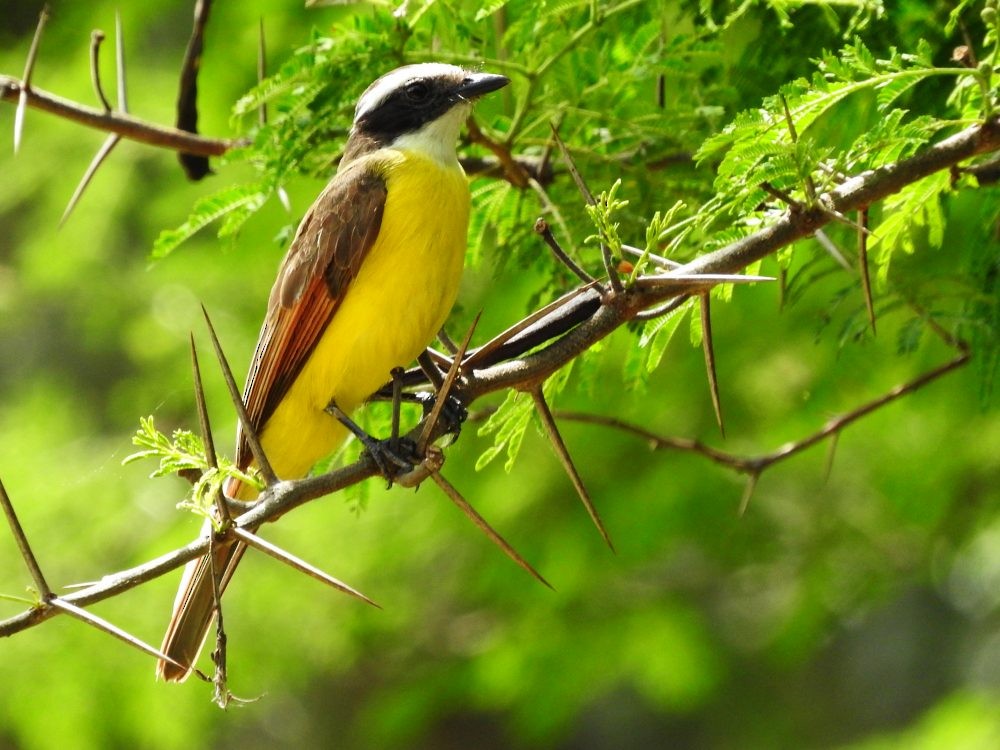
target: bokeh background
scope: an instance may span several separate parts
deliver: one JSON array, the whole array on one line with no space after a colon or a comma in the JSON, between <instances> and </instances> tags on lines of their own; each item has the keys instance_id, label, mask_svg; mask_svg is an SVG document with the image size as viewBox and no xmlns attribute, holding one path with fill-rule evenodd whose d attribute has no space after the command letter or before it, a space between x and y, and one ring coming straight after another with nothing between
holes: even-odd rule
<instances>
[{"instance_id":1,"label":"bokeh background","mask_svg":"<svg viewBox=\"0 0 1000 750\"><path fill-rule=\"evenodd\" d=\"M539 586L498 552L433 488L385 491L376 480L360 494L323 498L267 527L266 536L360 588L384 607L380 611L339 596L259 555L249 554L226 596L231 688L250 702L219 710L207 685L155 683L152 660L64 616L0 642L0 747L660 748L700 747L996 748L1000 740L1000 421L970 366L866 418L841 436L828 475L826 447L815 448L765 473L745 514L738 514L744 479L696 456L650 451L642 440L604 428L565 422L564 435L616 543L617 555L602 545L546 442L533 427L510 474L496 461L477 473L473 464L490 443L470 426L448 453L446 475L553 584L555 592ZM51 584L86 583L189 542L200 522L174 508L187 489L178 478L149 480L150 464L121 465L141 416L153 415L161 429L196 427L187 349L191 330L207 353L198 303L208 306L239 377L249 357L282 245L278 233L302 212L324 182L306 176L287 183L293 216L272 199L233 240L202 232L162 261L149 260L158 232L181 224L199 196L254 176L246 163L221 165L205 183L188 183L170 152L121 143L62 229L61 212L104 135L29 110L21 152L11 155L14 107L2 104L0 122L0 474ZM876 338L841 336L862 297L842 293L848 279L820 274L793 305L780 308L776 284L741 288L713 316L727 430L724 441L714 424L700 352L679 335L644 389L624 384L621 366L636 338L620 331L573 378L557 407L618 416L664 434L696 437L733 452L767 452L954 355L929 334L915 351L899 354L905 319L888 317ZM87 59L91 28L111 34L119 8L128 46L130 111L153 122L172 123L179 67L190 26L190 2L54 3L33 79L36 85L77 101L93 102ZM219 3L212 13L201 79L202 132L229 136L231 106L255 81L258 18L264 18L274 68L310 37L371 7L304 9L299 2ZM763 3L720 39L732 64L721 71L729 92L718 125L795 75L809 74L811 56L840 44L848 19L804 2L786 29ZM520 249L537 260L507 262L500 242L467 271L454 332L483 308L482 338L515 321L542 292L543 247ZM153 644L161 640L178 578L172 574L93 608ZM950 4L899 2L867 30L872 44L912 45L923 36L948 51L939 29ZM40 2L0 3L0 72L20 76ZM22 596L30 582L10 536L0 531L0 594ZM221 449L235 426L220 379L207 365L209 400ZM948 205L956 227L972 225L995 193L969 191ZM695 19L693 4L652 3L636 12ZM937 255L911 260L915 268L947 268L955 262L947 241ZM997 258L998 243L988 227L974 238L982 257ZM110 40L104 51L105 89L113 91ZM0 599L0 617L17 613L24 605ZM655 174L642 200L657 205Z\"/></svg>"}]
</instances>

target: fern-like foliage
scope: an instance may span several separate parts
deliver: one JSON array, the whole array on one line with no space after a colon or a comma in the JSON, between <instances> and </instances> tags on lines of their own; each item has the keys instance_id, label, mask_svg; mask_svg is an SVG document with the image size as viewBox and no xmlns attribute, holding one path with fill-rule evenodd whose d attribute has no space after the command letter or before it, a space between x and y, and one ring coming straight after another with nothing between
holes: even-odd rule
<instances>
[{"instance_id":1,"label":"fern-like foliage","mask_svg":"<svg viewBox=\"0 0 1000 750\"><path fill-rule=\"evenodd\" d=\"M142 449L125 457L121 463L126 464L145 459L158 460L158 465L149 476L154 477L193 473L197 475L187 498L178 504L178 508L187 509L217 523L218 519L212 511L217 493L221 492L223 485L228 478L235 478L248 485L260 489L263 485L256 473L241 472L228 458L217 456L217 466L211 466L206 458L202 441L188 430L175 430L169 437L156 428L153 417L141 418L139 428L133 437L133 444Z\"/></svg>"}]
</instances>

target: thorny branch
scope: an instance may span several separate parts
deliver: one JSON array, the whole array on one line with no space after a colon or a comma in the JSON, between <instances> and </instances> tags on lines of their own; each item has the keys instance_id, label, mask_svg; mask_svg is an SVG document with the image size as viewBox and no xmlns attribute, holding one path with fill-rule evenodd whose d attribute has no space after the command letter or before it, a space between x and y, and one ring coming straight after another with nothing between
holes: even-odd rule
<instances>
[{"instance_id":1,"label":"thorny branch","mask_svg":"<svg viewBox=\"0 0 1000 750\"><path fill-rule=\"evenodd\" d=\"M33 86L26 86L22 81L7 75L0 75L0 99L16 103L22 95L28 106L42 110L71 121L106 132L117 134L125 138L150 145L191 153L209 156L219 156L241 143L237 140L209 138L148 122L123 113L96 108L72 101Z\"/></svg>"},{"instance_id":2,"label":"thorny branch","mask_svg":"<svg viewBox=\"0 0 1000 750\"><path fill-rule=\"evenodd\" d=\"M972 354L964 347L957 356L908 382L894 387L884 394L846 413L833 417L819 430L803 439L787 443L768 453L756 455L739 455L719 450L695 439L657 434L642 427L614 417L570 411L557 411L554 415L560 419L609 427L631 434L646 441L651 450L672 450L697 454L719 465L750 476L755 481L764 471L778 463L840 433L847 427L867 415L931 383L968 363Z\"/></svg>"},{"instance_id":3,"label":"thorny branch","mask_svg":"<svg viewBox=\"0 0 1000 750\"><path fill-rule=\"evenodd\" d=\"M502 340L466 354L453 392L466 406L492 392L512 388L531 390L582 352L645 311L710 289L719 280L693 278L700 274L731 274L824 226L838 214L862 209L936 171L954 168L974 155L1000 150L1000 123L996 119L968 128L909 159L849 178L829 193L818 196L818 207L790 210L770 226L670 272L640 277L632 287L601 296L591 285L568 295L504 334ZM560 417L594 422L640 434L656 446L697 452L720 464L750 475L747 498L759 474L767 467L834 435L856 420L967 363L970 354L962 344L948 340L961 351L953 360L830 422L814 435L760 457L736 457L698 443L660 436L607 417L556 413ZM275 481L262 492L258 502L233 522L240 529L253 529L307 502L379 474L378 466L365 454L357 462L323 475L294 481ZM59 598L62 602L79 607L112 597L173 570L208 551L209 540L203 537L143 565L104 577L101 581ZM0 623L0 636L10 636L66 610L43 602ZM409 439L427 441L423 421L408 434ZM439 438L446 428L434 427L428 440Z\"/></svg>"},{"instance_id":4,"label":"thorny branch","mask_svg":"<svg viewBox=\"0 0 1000 750\"><path fill-rule=\"evenodd\" d=\"M23 99L24 106L35 108L79 124L141 143L196 156L221 156L234 148L247 144L243 138L213 138L154 123L117 111L96 108L64 98L34 86L26 86L22 80L8 75L0 75L0 100L17 103ZM468 174L499 177L510 180L510 174L526 174L542 184L550 184L553 174L550 166L533 156L508 155L508 161L502 162L497 158L463 157L459 160Z\"/></svg>"}]
</instances>

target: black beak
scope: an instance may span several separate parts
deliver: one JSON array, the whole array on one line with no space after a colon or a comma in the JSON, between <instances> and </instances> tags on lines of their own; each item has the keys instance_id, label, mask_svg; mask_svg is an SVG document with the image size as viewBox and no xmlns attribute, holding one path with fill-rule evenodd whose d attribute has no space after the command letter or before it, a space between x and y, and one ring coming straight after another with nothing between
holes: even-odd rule
<instances>
[{"instance_id":1,"label":"black beak","mask_svg":"<svg viewBox=\"0 0 1000 750\"><path fill-rule=\"evenodd\" d=\"M497 90L507 85L511 80L505 76L487 73L468 73L454 91L455 97L463 99L473 99Z\"/></svg>"}]
</instances>

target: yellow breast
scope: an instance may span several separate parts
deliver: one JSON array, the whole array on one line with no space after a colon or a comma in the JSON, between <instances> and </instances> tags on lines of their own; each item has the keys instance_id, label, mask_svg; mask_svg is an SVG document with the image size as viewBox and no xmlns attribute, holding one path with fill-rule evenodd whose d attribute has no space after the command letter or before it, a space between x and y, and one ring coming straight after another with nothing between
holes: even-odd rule
<instances>
[{"instance_id":1,"label":"yellow breast","mask_svg":"<svg viewBox=\"0 0 1000 750\"><path fill-rule=\"evenodd\" d=\"M458 289L465 254L469 209L469 193L466 177L456 162L452 167L409 151L390 151L378 162L386 180L387 196L379 235L309 359L264 427L261 436L262 445L280 479L304 476L313 464L337 448L346 437L346 431L323 410L332 399L348 413L388 380L391 368L407 366L431 342L453 306Z\"/></svg>"}]
</instances>

